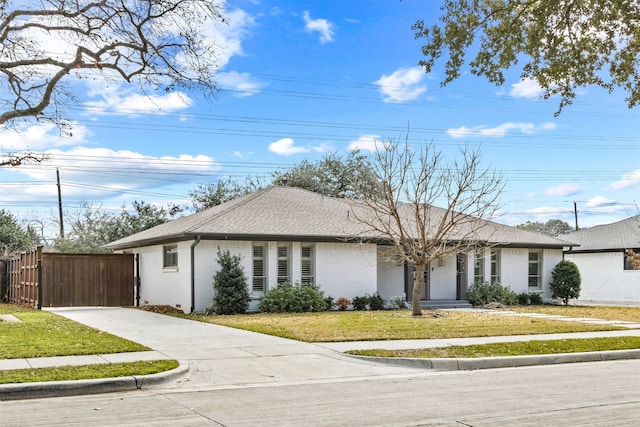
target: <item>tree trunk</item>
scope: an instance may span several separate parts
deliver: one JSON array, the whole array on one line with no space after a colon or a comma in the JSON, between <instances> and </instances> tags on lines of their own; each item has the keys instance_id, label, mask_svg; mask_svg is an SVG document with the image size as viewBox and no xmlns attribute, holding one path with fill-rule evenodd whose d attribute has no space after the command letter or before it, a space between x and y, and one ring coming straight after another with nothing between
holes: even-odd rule
<instances>
[{"instance_id":1,"label":"tree trunk","mask_svg":"<svg viewBox=\"0 0 640 427\"><path fill-rule=\"evenodd\" d=\"M415 265L412 296L412 315L417 316L422 315L421 306L421 295L422 285L424 281L424 274L426 267L425 263L419 265Z\"/></svg>"}]
</instances>

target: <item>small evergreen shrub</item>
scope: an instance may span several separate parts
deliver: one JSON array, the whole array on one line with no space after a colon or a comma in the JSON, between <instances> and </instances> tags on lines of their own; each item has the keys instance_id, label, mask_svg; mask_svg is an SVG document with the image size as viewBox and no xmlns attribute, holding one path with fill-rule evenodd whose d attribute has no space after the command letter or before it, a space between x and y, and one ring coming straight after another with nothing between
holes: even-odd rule
<instances>
[{"instance_id":1,"label":"small evergreen shrub","mask_svg":"<svg viewBox=\"0 0 640 427\"><path fill-rule=\"evenodd\" d=\"M218 257L217 261L220 266L220 270L215 275L213 279L213 285L215 293L213 300L213 306L206 311L227 315L234 314L244 314L247 310L250 299L247 279L244 273L244 270L240 263L242 259L237 255L232 255L228 251L218 251Z\"/></svg>"},{"instance_id":2,"label":"small evergreen shrub","mask_svg":"<svg viewBox=\"0 0 640 427\"><path fill-rule=\"evenodd\" d=\"M331 310L335 308L336 307L336 303L333 298L334 297L329 296L325 296L327 297L324 297L325 305L325 310Z\"/></svg>"},{"instance_id":3,"label":"small evergreen shrub","mask_svg":"<svg viewBox=\"0 0 640 427\"><path fill-rule=\"evenodd\" d=\"M529 296L529 301L531 305L543 305L543 298L541 294L537 293L530 293Z\"/></svg>"},{"instance_id":4,"label":"small evergreen shrub","mask_svg":"<svg viewBox=\"0 0 640 427\"><path fill-rule=\"evenodd\" d=\"M352 303L354 311L355 310L367 310L368 308L368 299L369 299L367 295L363 295L365 296L356 296L352 298Z\"/></svg>"},{"instance_id":5,"label":"small evergreen shrub","mask_svg":"<svg viewBox=\"0 0 640 427\"><path fill-rule=\"evenodd\" d=\"M383 310L385 306L384 300L377 292L372 295L366 294L363 296L354 296L352 302L354 310Z\"/></svg>"},{"instance_id":6,"label":"small evergreen shrub","mask_svg":"<svg viewBox=\"0 0 640 427\"><path fill-rule=\"evenodd\" d=\"M530 294L527 292L523 292L517 295L518 300L518 304L523 306L530 305Z\"/></svg>"},{"instance_id":7,"label":"small evergreen shrub","mask_svg":"<svg viewBox=\"0 0 640 427\"><path fill-rule=\"evenodd\" d=\"M543 305L543 299L541 294L534 292L524 292L517 295L519 305Z\"/></svg>"},{"instance_id":8,"label":"small evergreen shrub","mask_svg":"<svg viewBox=\"0 0 640 427\"><path fill-rule=\"evenodd\" d=\"M337 306L340 311L346 311L351 303L351 302L348 298L344 297L341 297L337 299Z\"/></svg>"},{"instance_id":9,"label":"small evergreen shrub","mask_svg":"<svg viewBox=\"0 0 640 427\"><path fill-rule=\"evenodd\" d=\"M474 306L484 306L490 303L499 303L505 305L514 305L518 303L518 295L513 291L507 287L495 282L491 283L487 282L475 282L469 289L466 294L467 300Z\"/></svg>"},{"instance_id":10,"label":"small evergreen shrub","mask_svg":"<svg viewBox=\"0 0 640 427\"><path fill-rule=\"evenodd\" d=\"M576 264L567 260L563 260L556 265L551 273L552 279L550 283L550 288L553 298L560 298L565 306L567 306L570 299L578 298L580 294L581 284L581 278L579 270Z\"/></svg>"},{"instance_id":11,"label":"small evergreen shrub","mask_svg":"<svg viewBox=\"0 0 640 427\"><path fill-rule=\"evenodd\" d=\"M272 313L297 312L314 312L325 311L327 304L323 292L314 284L302 284L297 283L294 285L289 282L284 282L271 289L266 292L259 305L259 310L263 312Z\"/></svg>"},{"instance_id":12,"label":"small evergreen shrub","mask_svg":"<svg viewBox=\"0 0 640 427\"><path fill-rule=\"evenodd\" d=\"M382 298L377 292L370 296L369 297L369 309L372 310L383 310L384 308L385 303L383 298Z\"/></svg>"}]
</instances>

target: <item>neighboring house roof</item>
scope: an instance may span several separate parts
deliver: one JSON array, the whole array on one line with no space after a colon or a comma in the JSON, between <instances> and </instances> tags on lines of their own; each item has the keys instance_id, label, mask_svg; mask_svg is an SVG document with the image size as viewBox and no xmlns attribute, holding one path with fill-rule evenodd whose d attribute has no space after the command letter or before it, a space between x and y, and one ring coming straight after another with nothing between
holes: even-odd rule
<instances>
[{"instance_id":1,"label":"neighboring house roof","mask_svg":"<svg viewBox=\"0 0 640 427\"><path fill-rule=\"evenodd\" d=\"M640 247L640 216L635 216L614 223L587 228L563 235L566 240L577 243L580 247L577 249L570 248L570 252L595 251L603 251L620 250L630 248L636 248Z\"/></svg>"},{"instance_id":2,"label":"neighboring house roof","mask_svg":"<svg viewBox=\"0 0 640 427\"><path fill-rule=\"evenodd\" d=\"M310 241L344 241L357 237L363 239L374 239L382 237L372 233L370 228L356 219L353 212L362 212L362 208L354 205L347 200L322 196L317 193L294 187L281 187L271 186L191 215L179 218L106 245L109 249L124 249L194 239L198 236L203 239L230 240L287 240ZM568 242L537 233L530 232L489 221L484 221L485 225L479 238L493 244L527 247L549 247L560 248L568 246ZM442 216L444 209L434 207L429 211L435 216Z\"/></svg>"}]
</instances>

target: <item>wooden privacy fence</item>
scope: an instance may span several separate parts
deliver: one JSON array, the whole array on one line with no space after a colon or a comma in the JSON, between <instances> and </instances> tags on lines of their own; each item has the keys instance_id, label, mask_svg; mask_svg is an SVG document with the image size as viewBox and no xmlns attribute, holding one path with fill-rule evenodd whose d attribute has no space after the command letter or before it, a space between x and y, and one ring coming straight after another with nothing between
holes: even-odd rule
<instances>
[{"instance_id":1,"label":"wooden privacy fence","mask_svg":"<svg viewBox=\"0 0 640 427\"><path fill-rule=\"evenodd\" d=\"M42 248L40 247L30 252L23 253L7 262L8 289L8 302L27 305L36 308L47 307L94 306L132 306L134 301L134 254L83 254L43 253Z\"/></svg>"}]
</instances>

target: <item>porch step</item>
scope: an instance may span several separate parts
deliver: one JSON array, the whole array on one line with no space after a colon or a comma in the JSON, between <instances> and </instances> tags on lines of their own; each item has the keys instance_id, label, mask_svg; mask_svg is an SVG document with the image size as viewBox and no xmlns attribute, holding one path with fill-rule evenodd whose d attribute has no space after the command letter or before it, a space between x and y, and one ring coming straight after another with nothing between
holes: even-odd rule
<instances>
[{"instance_id":1,"label":"porch step","mask_svg":"<svg viewBox=\"0 0 640 427\"><path fill-rule=\"evenodd\" d=\"M427 309L433 309L440 308L438 309L457 308L472 308L472 305L466 300L421 300L421 307Z\"/></svg>"}]
</instances>

